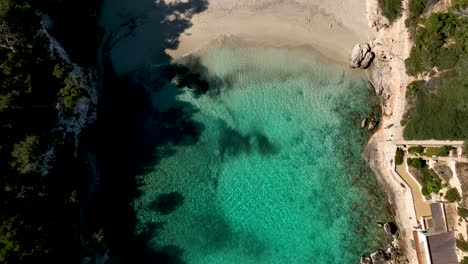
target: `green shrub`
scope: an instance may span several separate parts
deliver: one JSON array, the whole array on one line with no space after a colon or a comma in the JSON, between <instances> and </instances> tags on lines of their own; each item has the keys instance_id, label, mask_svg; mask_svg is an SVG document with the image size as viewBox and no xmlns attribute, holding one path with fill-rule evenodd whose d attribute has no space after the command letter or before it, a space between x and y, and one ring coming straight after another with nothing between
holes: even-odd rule
<instances>
[{"instance_id":1,"label":"green shrub","mask_svg":"<svg viewBox=\"0 0 468 264\"><path fill-rule=\"evenodd\" d=\"M464 252L468 252L468 241L466 241L460 234L459 236L456 240L456 244L457 248L463 251Z\"/></svg>"},{"instance_id":2,"label":"green shrub","mask_svg":"<svg viewBox=\"0 0 468 264\"><path fill-rule=\"evenodd\" d=\"M464 256L460 263L461 264L468 264L468 257L465 256L465 258Z\"/></svg>"},{"instance_id":3,"label":"green shrub","mask_svg":"<svg viewBox=\"0 0 468 264\"><path fill-rule=\"evenodd\" d=\"M425 182L424 188L425 188L429 194L432 193L438 193L440 191L441 187L440 180L432 180Z\"/></svg>"},{"instance_id":4,"label":"green shrub","mask_svg":"<svg viewBox=\"0 0 468 264\"><path fill-rule=\"evenodd\" d=\"M423 185L422 189L421 187L421 192L424 196L428 196L430 193L425 185Z\"/></svg>"},{"instance_id":5,"label":"green shrub","mask_svg":"<svg viewBox=\"0 0 468 264\"><path fill-rule=\"evenodd\" d=\"M446 200L450 202L457 202L461 200L461 196L457 189L455 188L450 188L447 192L445 196Z\"/></svg>"},{"instance_id":6,"label":"green shrub","mask_svg":"<svg viewBox=\"0 0 468 264\"><path fill-rule=\"evenodd\" d=\"M21 174L27 174L33 171L37 168L38 164L36 154L36 150L39 143L39 138L36 136L27 136L24 140L14 145L13 150L11 154L12 158L10 165L15 169Z\"/></svg>"},{"instance_id":7,"label":"green shrub","mask_svg":"<svg viewBox=\"0 0 468 264\"><path fill-rule=\"evenodd\" d=\"M420 169L426 166L426 161L420 158L408 158L407 161L407 165L417 169Z\"/></svg>"},{"instance_id":8,"label":"green shrub","mask_svg":"<svg viewBox=\"0 0 468 264\"><path fill-rule=\"evenodd\" d=\"M461 57L461 52L459 49L462 47L455 45L451 45L451 47L449 48L441 48L439 51L438 57L434 59L434 63L440 71L451 69L458 63L458 61Z\"/></svg>"},{"instance_id":9,"label":"green shrub","mask_svg":"<svg viewBox=\"0 0 468 264\"><path fill-rule=\"evenodd\" d=\"M391 23L396 19L401 16L402 10L402 5L401 0L379 0L379 5L382 11L382 13Z\"/></svg>"},{"instance_id":10,"label":"green shrub","mask_svg":"<svg viewBox=\"0 0 468 264\"><path fill-rule=\"evenodd\" d=\"M468 0L452 0L452 7L455 8L464 8L468 7Z\"/></svg>"},{"instance_id":11,"label":"green shrub","mask_svg":"<svg viewBox=\"0 0 468 264\"><path fill-rule=\"evenodd\" d=\"M407 86L406 95L407 98L411 98L420 92L422 92L423 91L425 87L426 81L422 80L416 80L412 82Z\"/></svg>"},{"instance_id":12,"label":"green shrub","mask_svg":"<svg viewBox=\"0 0 468 264\"><path fill-rule=\"evenodd\" d=\"M458 210L458 215L463 218L466 219L468 218L468 209L461 207L459 207Z\"/></svg>"},{"instance_id":13,"label":"green shrub","mask_svg":"<svg viewBox=\"0 0 468 264\"><path fill-rule=\"evenodd\" d=\"M61 64L56 64L54 67L52 74L55 77L60 80L64 80L70 72L71 71L71 67L69 65Z\"/></svg>"},{"instance_id":14,"label":"green shrub","mask_svg":"<svg viewBox=\"0 0 468 264\"><path fill-rule=\"evenodd\" d=\"M436 193L435 194L439 193L442 188L443 188L441 179L439 177L435 172L435 171L426 167L417 168L417 169L420 173L418 180L422 186L421 192L426 196L432 193ZM416 161L413 160L420 160L418 159L413 159L412 163Z\"/></svg>"},{"instance_id":15,"label":"green shrub","mask_svg":"<svg viewBox=\"0 0 468 264\"><path fill-rule=\"evenodd\" d=\"M426 7L426 0L409 0L408 7L410 17L416 18L417 19L424 11Z\"/></svg>"},{"instance_id":16,"label":"green shrub","mask_svg":"<svg viewBox=\"0 0 468 264\"><path fill-rule=\"evenodd\" d=\"M404 159L404 152L401 148L397 148L395 155L395 164L397 165L401 165L403 163Z\"/></svg>"},{"instance_id":17,"label":"green shrub","mask_svg":"<svg viewBox=\"0 0 468 264\"><path fill-rule=\"evenodd\" d=\"M66 109L73 109L75 105L77 100L80 96L80 92L78 87L77 86L77 81L71 78L67 78L65 81L65 87L59 90L59 96Z\"/></svg>"},{"instance_id":18,"label":"green shrub","mask_svg":"<svg viewBox=\"0 0 468 264\"><path fill-rule=\"evenodd\" d=\"M420 146L417 146L409 147L408 150L409 153L421 153L423 152L425 148L419 145Z\"/></svg>"},{"instance_id":19,"label":"green shrub","mask_svg":"<svg viewBox=\"0 0 468 264\"><path fill-rule=\"evenodd\" d=\"M409 12L408 17L405 21L405 25L410 31L413 35L415 33L418 22L420 17L427 8L436 2L436 0L409 0L408 6L408 10Z\"/></svg>"},{"instance_id":20,"label":"green shrub","mask_svg":"<svg viewBox=\"0 0 468 264\"><path fill-rule=\"evenodd\" d=\"M19 251L21 251L21 243L17 240L16 219L13 217L4 220L2 216L2 221L0 225L0 244L2 247L0 250L0 263L8 263L4 262L9 258L7 257L13 256L17 257Z\"/></svg>"}]
</instances>

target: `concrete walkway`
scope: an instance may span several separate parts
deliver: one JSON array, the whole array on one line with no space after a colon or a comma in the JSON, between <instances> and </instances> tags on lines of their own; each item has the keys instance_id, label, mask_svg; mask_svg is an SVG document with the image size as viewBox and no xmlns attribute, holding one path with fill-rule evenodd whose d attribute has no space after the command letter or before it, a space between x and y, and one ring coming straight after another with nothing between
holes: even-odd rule
<instances>
[{"instance_id":1,"label":"concrete walkway","mask_svg":"<svg viewBox=\"0 0 468 264\"><path fill-rule=\"evenodd\" d=\"M398 146L400 145L404 145L415 146L420 145L426 147L437 147L447 145L455 147L462 147L464 142L465 141L457 141L437 140L394 140L393 143Z\"/></svg>"},{"instance_id":2,"label":"concrete walkway","mask_svg":"<svg viewBox=\"0 0 468 264\"><path fill-rule=\"evenodd\" d=\"M457 162L468 163L468 158L460 156L455 157L451 156L447 157L437 156L437 161L450 162L452 161ZM433 157L422 155L410 154L406 154L406 157L409 158L420 158L428 160L431 160L432 158Z\"/></svg>"},{"instance_id":3,"label":"concrete walkway","mask_svg":"<svg viewBox=\"0 0 468 264\"><path fill-rule=\"evenodd\" d=\"M423 200L423 196L421 192L421 186L416 182L414 178L409 175L406 170L406 164L396 165L396 171L407 184L411 189L417 220L420 221L421 217L424 216L431 216L431 212L430 208L429 203L427 203Z\"/></svg>"}]
</instances>

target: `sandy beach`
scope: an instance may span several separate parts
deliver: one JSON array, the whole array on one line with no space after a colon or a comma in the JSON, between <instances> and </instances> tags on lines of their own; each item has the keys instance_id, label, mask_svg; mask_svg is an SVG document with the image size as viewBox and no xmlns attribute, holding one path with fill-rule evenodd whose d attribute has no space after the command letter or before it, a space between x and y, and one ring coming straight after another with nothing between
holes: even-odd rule
<instances>
[{"instance_id":1,"label":"sandy beach","mask_svg":"<svg viewBox=\"0 0 468 264\"><path fill-rule=\"evenodd\" d=\"M370 140L364 155L375 172L380 183L386 191L395 213L395 217L400 229L400 236L395 245L401 249L408 259L409 263L415 263L416 257L408 242L412 239L412 230L417 224L410 190L395 172L393 161L396 146L389 141L402 139L402 127L400 123L405 107L405 94L406 86L411 80L405 73L404 59L408 57L411 44L407 30L404 24L407 12L390 26L379 12L377 0L313 1L300 0L290 1L265 0L257 1L242 0L238 1L218 0L210 0L208 9L201 13L195 15L191 21L193 25L180 36L178 49L165 51L175 59L202 48L206 44L228 36L239 38L258 45L273 47L309 47L322 54L327 58L342 64L348 64L351 51L356 43L368 42L377 56L371 68L366 71L376 90L381 90L382 106L382 118L379 129Z\"/></svg>"},{"instance_id":2,"label":"sandy beach","mask_svg":"<svg viewBox=\"0 0 468 264\"><path fill-rule=\"evenodd\" d=\"M207 10L199 14L194 15L191 21L192 25L180 36L178 48L166 52L176 59L200 48L204 45L222 37L230 36L263 46L274 47L310 47L322 54L329 59L342 63L348 63L350 52L356 43L369 40L372 35L372 29L368 27L365 13L366 9L365 1L354 0L338 1L307 1L303 0L287 1L270 0L248 1L210 0Z\"/></svg>"}]
</instances>

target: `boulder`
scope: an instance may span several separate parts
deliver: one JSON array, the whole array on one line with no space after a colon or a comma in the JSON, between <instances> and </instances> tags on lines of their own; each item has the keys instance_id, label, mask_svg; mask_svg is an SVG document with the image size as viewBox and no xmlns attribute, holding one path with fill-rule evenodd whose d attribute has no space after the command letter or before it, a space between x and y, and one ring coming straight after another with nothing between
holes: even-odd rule
<instances>
[{"instance_id":1,"label":"boulder","mask_svg":"<svg viewBox=\"0 0 468 264\"><path fill-rule=\"evenodd\" d=\"M398 250L395 247L391 245L387 248L386 252L389 257L390 255L390 259L391 258L399 254Z\"/></svg>"},{"instance_id":2,"label":"boulder","mask_svg":"<svg viewBox=\"0 0 468 264\"><path fill-rule=\"evenodd\" d=\"M377 126L377 122L373 119L371 119L368 124L368 130L372 130Z\"/></svg>"},{"instance_id":3,"label":"boulder","mask_svg":"<svg viewBox=\"0 0 468 264\"><path fill-rule=\"evenodd\" d=\"M357 68L361 66L361 63L364 59L366 55L370 50L370 48L369 44L365 43L358 43L354 48L351 55L351 59L350 66L354 68Z\"/></svg>"},{"instance_id":4,"label":"boulder","mask_svg":"<svg viewBox=\"0 0 468 264\"><path fill-rule=\"evenodd\" d=\"M368 120L369 119L365 118L361 121L361 125L360 126L362 129L366 127L367 125Z\"/></svg>"},{"instance_id":5,"label":"boulder","mask_svg":"<svg viewBox=\"0 0 468 264\"><path fill-rule=\"evenodd\" d=\"M360 260L360 264L373 264L372 261L372 260L369 255L366 254L366 255L361 256Z\"/></svg>"},{"instance_id":6,"label":"boulder","mask_svg":"<svg viewBox=\"0 0 468 264\"><path fill-rule=\"evenodd\" d=\"M360 64L360 68L361 68L365 69L369 67L375 56L376 55L372 52L370 51L366 53L363 59Z\"/></svg>"},{"instance_id":7,"label":"boulder","mask_svg":"<svg viewBox=\"0 0 468 264\"><path fill-rule=\"evenodd\" d=\"M394 222L388 222L383 225L383 227L384 231L388 234L391 235L395 235L398 230L398 228Z\"/></svg>"},{"instance_id":8,"label":"boulder","mask_svg":"<svg viewBox=\"0 0 468 264\"><path fill-rule=\"evenodd\" d=\"M372 258L372 263L375 264L385 264L385 262L389 260L385 253L382 251L377 251L371 254L370 255L371 260Z\"/></svg>"}]
</instances>

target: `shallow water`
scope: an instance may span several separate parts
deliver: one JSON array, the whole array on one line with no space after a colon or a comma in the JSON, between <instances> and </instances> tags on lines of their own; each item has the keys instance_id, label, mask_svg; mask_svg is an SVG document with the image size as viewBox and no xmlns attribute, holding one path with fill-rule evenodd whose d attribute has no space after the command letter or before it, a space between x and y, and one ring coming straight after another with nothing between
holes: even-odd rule
<instances>
[{"instance_id":1,"label":"shallow water","mask_svg":"<svg viewBox=\"0 0 468 264\"><path fill-rule=\"evenodd\" d=\"M374 250L381 245L384 235L375 222L388 220L385 197L361 155L370 132L359 129L359 123L371 110L376 101L370 95L370 87L365 80L353 75L345 68L330 64L308 51L252 47L245 47L231 43L225 43L218 46L208 48L181 61L197 68L210 83L208 94L198 95L187 89L173 102L165 99L175 93L175 87L168 85L163 90L153 94L153 104L164 111L181 103L194 106L193 119L202 128L200 138L194 143L158 147L158 152L164 152L166 148L174 151L172 155L164 158L148 173L141 176L141 195L134 203L141 229L148 225L153 224L151 245L155 250L168 249L188 263L200 264L261 263L356 263L363 252Z\"/></svg>"}]
</instances>

